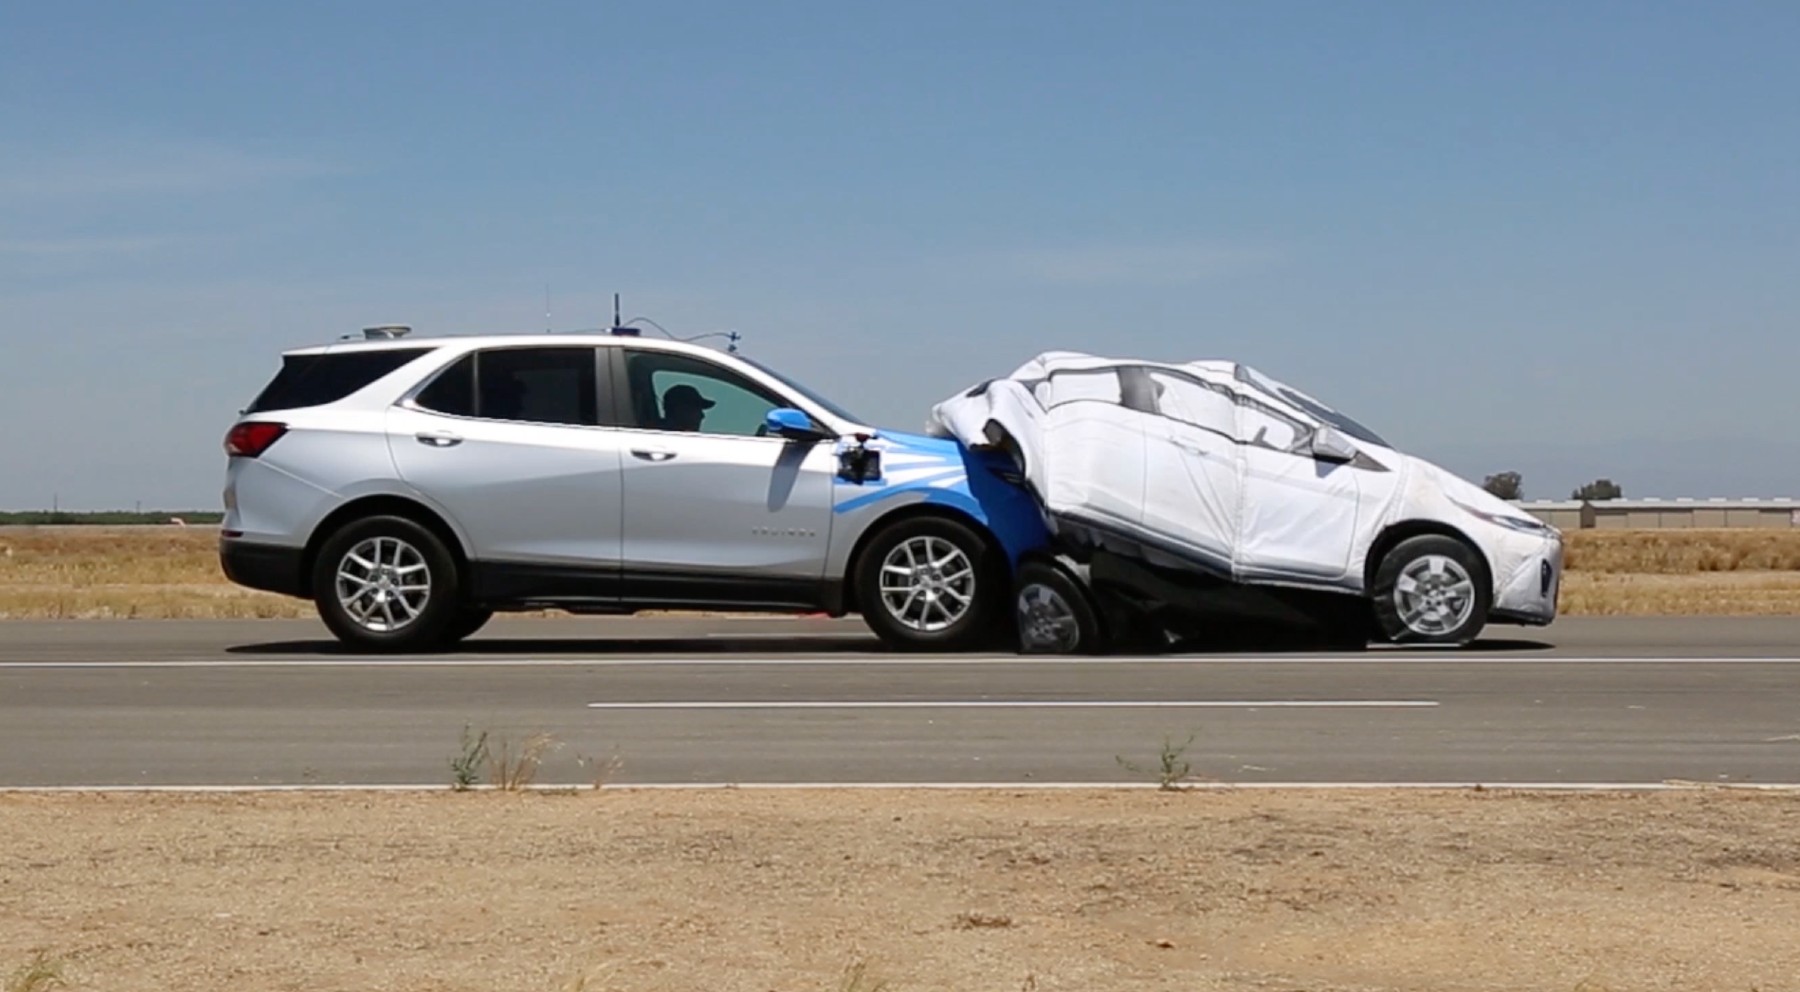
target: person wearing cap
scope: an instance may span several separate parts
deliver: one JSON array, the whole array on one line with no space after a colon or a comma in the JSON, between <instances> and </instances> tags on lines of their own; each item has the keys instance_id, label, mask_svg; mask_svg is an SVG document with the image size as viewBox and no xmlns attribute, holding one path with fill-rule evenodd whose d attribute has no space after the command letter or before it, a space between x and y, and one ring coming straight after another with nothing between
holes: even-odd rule
<instances>
[{"instance_id":1,"label":"person wearing cap","mask_svg":"<svg viewBox=\"0 0 1800 992\"><path fill-rule=\"evenodd\" d=\"M678 383L663 394L663 417L665 429L679 431L698 431L704 418L706 410L715 406L716 402L706 398L692 385Z\"/></svg>"}]
</instances>

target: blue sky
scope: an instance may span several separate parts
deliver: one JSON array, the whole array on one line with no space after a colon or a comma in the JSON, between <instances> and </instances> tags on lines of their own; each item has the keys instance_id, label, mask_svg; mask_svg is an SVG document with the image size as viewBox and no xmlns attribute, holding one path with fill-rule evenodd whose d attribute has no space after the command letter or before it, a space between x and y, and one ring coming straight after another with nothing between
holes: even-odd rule
<instances>
[{"instance_id":1,"label":"blue sky","mask_svg":"<svg viewBox=\"0 0 1800 992\"><path fill-rule=\"evenodd\" d=\"M124 4L23 1L0 5L0 508L218 505L224 428L275 367L278 353L384 321L455 333L542 329L547 284L556 329L595 327L610 318L610 294L679 334L737 328L746 349L884 423L916 429L933 401L1051 347L1164 359L1239 358L1311 392L1465 476L1516 468L1534 498L1608 475L1633 495L1800 495L1795 381L1800 346L1800 5L1789 3L1012 3Z\"/></svg>"}]
</instances>

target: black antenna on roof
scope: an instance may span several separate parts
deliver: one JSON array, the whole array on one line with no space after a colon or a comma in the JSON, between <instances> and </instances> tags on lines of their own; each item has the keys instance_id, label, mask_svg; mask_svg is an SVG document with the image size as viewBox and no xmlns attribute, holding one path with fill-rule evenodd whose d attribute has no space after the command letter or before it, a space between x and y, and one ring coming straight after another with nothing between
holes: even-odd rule
<instances>
[{"instance_id":1,"label":"black antenna on roof","mask_svg":"<svg viewBox=\"0 0 1800 992\"><path fill-rule=\"evenodd\" d=\"M615 336L640 336L639 329L624 325L621 321L620 302L620 294L614 293L614 317L609 333Z\"/></svg>"}]
</instances>

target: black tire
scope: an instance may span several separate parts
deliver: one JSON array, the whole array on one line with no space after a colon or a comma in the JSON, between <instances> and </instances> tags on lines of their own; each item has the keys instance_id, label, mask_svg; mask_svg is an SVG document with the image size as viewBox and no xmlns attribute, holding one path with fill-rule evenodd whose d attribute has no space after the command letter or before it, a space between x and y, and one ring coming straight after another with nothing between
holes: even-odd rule
<instances>
[{"instance_id":1,"label":"black tire","mask_svg":"<svg viewBox=\"0 0 1800 992\"><path fill-rule=\"evenodd\" d=\"M1014 610L1019 652L1029 654L1098 654L1107 650L1107 633L1090 595L1083 585L1062 566L1052 561L1032 559L1021 565L1015 583Z\"/></svg>"},{"instance_id":2,"label":"black tire","mask_svg":"<svg viewBox=\"0 0 1800 992\"><path fill-rule=\"evenodd\" d=\"M323 542L313 567L312 583L315 605L323 622L340 641L355 648L381 653L431 650L445 643L463 608L459 600L460 578L456 561L439 537L413 520L394 516L374 516L347 523ZM357 619L340 600L338 585L339 568L351 551L376 540L402 543L412 551L402 556L406 569L423 562L426 591L423 600L409 599L418 609L392 629L377 629ZM364 567L350 563L349 567L361 575ZM401 607L396 619L407 616L405 605Z\"/></svg>"},{"instance_id":3,"label":"black tire","mask_svg":"<svg viewBox=\"0 0 1800 992\"><path fill-rule=\"evenodd\" d=\"M865 622L890 648L907 651L965 651L990 646L1001 637L1004 605L1010 600L1003 563L994 549L972 528L953 519L931 516L900 520L881 529L869 542L855 565L854 584L858 609ZM931 601L912 600L905 619L884 598L883 569L890 555L914 543L932 542L932 547L955 548L970 568L966 583L959 577L947 595L939 591ZM925 610L950 610L952 605L936 606L932 603L949 603L958 592L967 598L966 607L947 624L939 612L931 614L942 626L930 630L921 618ZM947 576L960 566L955 562L942 573Z\"/></svg>"},{"instance_id":4,"label":"black tire","mask_svg":"<svg viewBox=\"0 0 1800 992\"><path fill-rule=\"evenodd\" d=\"M494 614L492 609L481 607L467 606L460 609L453 621L446 630L443 642L446 646L466 639L479 631L490 621Z\"/></svg>"},{"instance_id":5,"label":"black tire","mask_svg":"<svg viewBox=\"0 0 1800 992\"><path fill-rule=\"evenodd\" d=\"M1488 568L1479 554L1462 541L1442 535L1424 535L1407 539L1388 552L1378 567L1371 592L1372 606L1381 634L1394 643L1462 645L1475 639L1487 623L1492 597ZM1429 568L1435 558L1443 572L1426 574L1432 577L1424 592L1419 592L1422 575L1407 573ZM1434 588L1439 598L1421 607L1421 597L1429 597ZM1465 595L1455 594L1464 580L1467 584ZM1412 583L1403 583L1403 577L1411 578Z\"/></svg>"}]
</instances>

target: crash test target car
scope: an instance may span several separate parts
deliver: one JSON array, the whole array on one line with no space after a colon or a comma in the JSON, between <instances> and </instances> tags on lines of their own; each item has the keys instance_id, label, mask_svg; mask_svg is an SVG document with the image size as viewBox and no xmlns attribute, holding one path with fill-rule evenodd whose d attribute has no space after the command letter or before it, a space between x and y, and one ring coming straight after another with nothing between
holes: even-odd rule
<instances>
[{"instance_id":1,"label":"crash test target car","mask_svg":"<svg viewBox=\"0 0 1800 992\"><path fill-rule=\"evenodd\" d=\"M1260 620L1273 627L1309 627L1335 645L1366 646L1371 640L1451 645L1469 643L1490 623L1544 626L1555 619L1564 547L1559 531L1434 464L1397 450L1370 429L1294 388L1233 361L1149 362L1061 351L1041 353L1008 375L980 383L934 406L927 432L1007 456L1044 517L1052 542L1023 556L1016 579L1015 611L1020 645L1027 651L1080 652L1201 637L1230 621Z\"/></svg>"}]
</instances>

